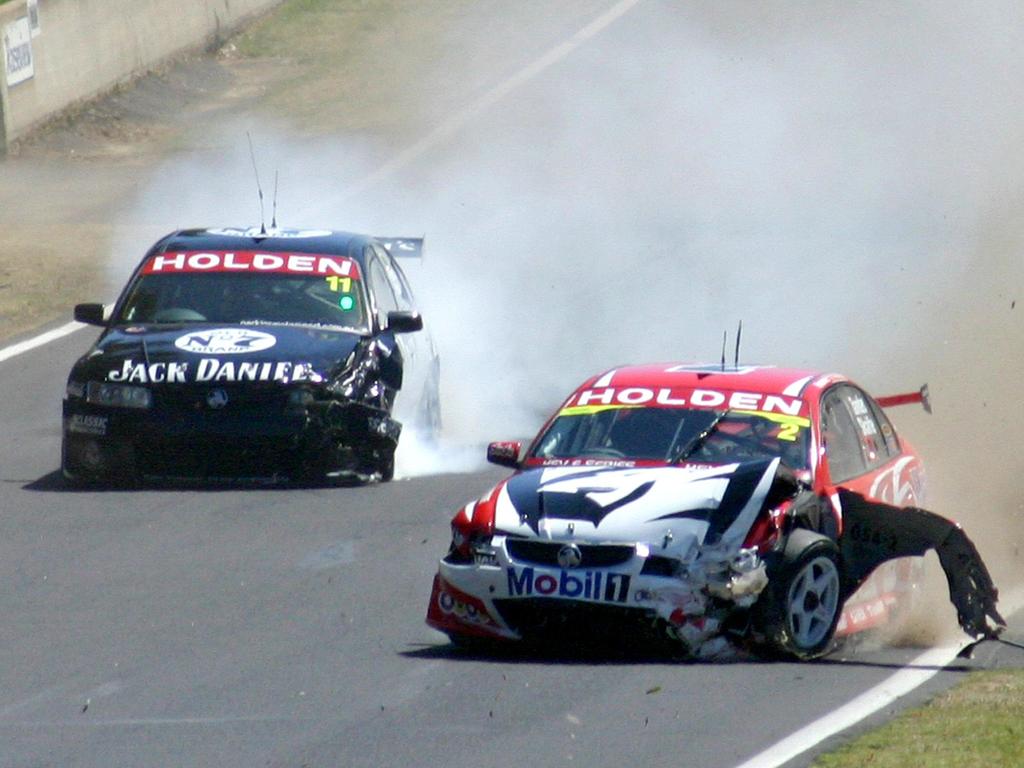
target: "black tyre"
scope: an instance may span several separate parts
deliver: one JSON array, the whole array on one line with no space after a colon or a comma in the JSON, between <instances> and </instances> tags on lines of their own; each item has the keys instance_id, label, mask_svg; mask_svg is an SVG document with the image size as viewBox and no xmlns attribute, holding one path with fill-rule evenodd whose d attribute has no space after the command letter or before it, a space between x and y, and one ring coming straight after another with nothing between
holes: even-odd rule
<instances>
[{"instance_id":1,"label":"black tyre","mask_svg":"<svg viewBox=\"0 0 1024 768\"><path fill-rule=\"evenodd\" d=\"M381 482L387 482L392 480L394 476L395 466L395 459L393 451L385 451L383 454L376 468L380 474L380 478Z\"/></svg>"},{"instance_id":2,"label":"black tyre","mask_svg":"<svg viewBox=\"0 0 1024 768\"><path fill-rule=\"evenodd\" d=\"M831 649L835 630L842 610L840 557L836 544L823 535L798 529L792 533L780 563L774 571L769 570L769 583L758 604L758 620L769 654L799 660L808 660L820 657Z\"/></svg>"}]
</instances>

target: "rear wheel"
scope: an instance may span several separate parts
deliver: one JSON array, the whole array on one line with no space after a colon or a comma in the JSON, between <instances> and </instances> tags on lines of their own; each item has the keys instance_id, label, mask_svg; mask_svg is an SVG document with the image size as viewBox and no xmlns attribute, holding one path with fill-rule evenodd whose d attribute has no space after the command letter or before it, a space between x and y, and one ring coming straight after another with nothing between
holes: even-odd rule
<instances>
[{"instance_id":1,"label":"rear wheel","mask_svg":"<svg viewBox=\"0 0 1024 768\"><path fill-rule=\"evenodd\" d=\"M769 650L772 654L802 660L818 658L830 650L841 611L841 580L838 547L825 536L808 531L798 530L793 533L778 569L770 577L769 585L758 604L759 621Z\"/></svg>"}]
</instances>

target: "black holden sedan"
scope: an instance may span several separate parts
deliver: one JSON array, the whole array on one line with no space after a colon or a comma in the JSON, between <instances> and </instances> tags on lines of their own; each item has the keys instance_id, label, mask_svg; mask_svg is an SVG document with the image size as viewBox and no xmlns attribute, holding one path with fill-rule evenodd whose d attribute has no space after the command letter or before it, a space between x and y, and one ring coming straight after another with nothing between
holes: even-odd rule
<instances>
[{"instance_id":1,"label":"black holden sedan","mask_svg":"<svg viewBox=\"0 0 1024 768\"><path fill-rule=\"evenodd\" d=\"M146 478L235 479L309 482L390 480L403 420L430 435L439 430L439 361L396 256L421 256L421 238L379 238L337 231L258 229L196 229L173 232L160 240L145 255L112 309L96 303L75 306L75 320L104 327L98 339L70 370L63 407L62 472L69 481L131 483Z\"/></svg>"}]
</instances>

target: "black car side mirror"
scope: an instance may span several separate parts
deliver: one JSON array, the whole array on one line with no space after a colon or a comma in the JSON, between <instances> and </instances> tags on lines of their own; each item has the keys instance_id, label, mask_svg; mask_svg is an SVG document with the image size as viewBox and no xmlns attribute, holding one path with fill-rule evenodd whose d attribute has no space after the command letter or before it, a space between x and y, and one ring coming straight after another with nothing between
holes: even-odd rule
<instances>
[{"instance_id":1,"label":"black car side mirror","mask_svg":"<svg viewBox=\"0 0 1024 768\"><path fill-rule=\"evenodd\" d=\"M520 468L519 455L523 445L517 441L504 441L502 442L492 442L488 445L487 452L487 462L516 469Z\"/></svg>"},{"instance_id":2,"label":"black car side mirror","mask_svg":"<svg viewBox=\"0 0 1024 768\"><path fill-rule=\"evenodd\" d=\"M107 324L104 305L99 303L83 303L75 305L74 310L74 319L79 322L99 326L104 326Z\"/></svg>"},{"instance_id":3,"label":"black car side mirror","mask_svg":"<svg viewBox=\"0 0 1024 768\"><path fill-rule=\"evenodd\" d=\"M387 315L387 329L394 333L408 333L422 330L423 326L423 321L421 316L418 312L412 311L390 311Z\"/></svg>"}]
</instances>

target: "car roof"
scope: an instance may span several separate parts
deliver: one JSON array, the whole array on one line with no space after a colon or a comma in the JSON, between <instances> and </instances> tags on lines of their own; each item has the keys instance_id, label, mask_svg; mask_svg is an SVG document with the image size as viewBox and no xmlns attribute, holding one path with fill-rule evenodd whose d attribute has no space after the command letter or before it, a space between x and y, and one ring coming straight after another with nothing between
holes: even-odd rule
<instances>
[{"instance_id":1,"label":"car roof","mask_svg":"<svg viewBox=\"0 0 1024 768\"><path fill-rule=\"evenodd\" d=\"M617 388L642 387L704 388L725 391L754 392L792 397L804 397L813 389L821 390L828 386L848 379L842 375L812 370L759 365L732 367L715 364L665 363L619 366L587 379L576 391L603 386L613 386Z\"/></svg>"},{"instance_id":2,"label":"car roof","mask_svg":"<svg viewBox=\"0 0 1024 768\"><path fill-rule=\"evenodd\" d=\"M155 244L147 256L172 250L191 251L246 251L332 254L349 256L361 262L363 255L361 246L373 241L373 237L343 231L320 229L292 229L251 227L245 228L223 227L179 230L168 235Z\"/></svg>"}]
</instances>

